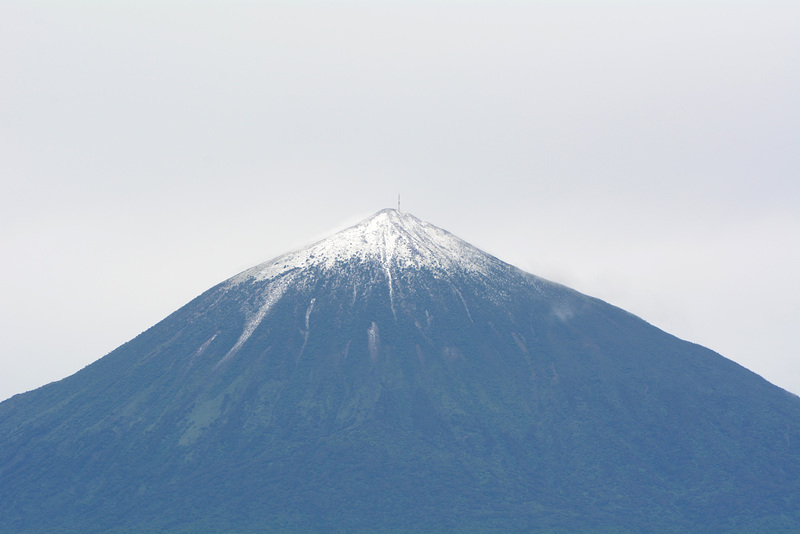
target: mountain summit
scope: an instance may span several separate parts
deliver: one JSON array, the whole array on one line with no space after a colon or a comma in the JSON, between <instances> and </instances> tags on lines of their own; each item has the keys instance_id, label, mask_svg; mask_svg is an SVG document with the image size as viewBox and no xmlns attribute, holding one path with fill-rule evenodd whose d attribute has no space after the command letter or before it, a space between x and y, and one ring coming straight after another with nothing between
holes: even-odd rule
<instances>
[{"instance_id":1,"label":"mountain summit","mask_svg":"<svg viewBox=\"0 0 800 534\"><path fill-rule=\"evenodd\" d=\"M290 253L246 271L240 277L272 278L290 270L314 267L332 270L344 263L355 261L380 263L388 271L403 269L428 269L442 273L450 272L454 269L471 272L479 272L485 270L487 262L493 264L496 260L440 228L424 222L410 214L391 209L384 209L368 219L329 238L297 252Z\"/></svg>"},{"instance_id":2,"label":"mountain summit","mask_svg":"<svg viewBox=\"0 0 800 534\"><path fill-rule=\"evenodd\" d=\"M320 242L249 269L213 287L153 327L71 377L0 403L0 532L232 532L796 532L800 524L800 400L714 352L676 338L616 307L524 272L407 213L387 210Z\"/></svg>"},{"instance_id":3,"label":"mountain summit","mask_svg":"<svg viewBox=\"0 0 800 534\"><path fill-rule=\"evenodd\" d=\"M390 307L396 315L395 296L406 298L413 282L428 285L422 278L442 279L471 276L478 282L489 286L494 277L509 270L507 265L443 230L420 220L412 215L392 209L384 209L365 221L304 249L286 254L248 270L232 278L225 286L230 290L245 284L257 284L263 300L257 311L249 314L248 324L259 322L289 287L307 288L321 280L326 280L326 293L336 289L352 288L354 301L376 292L386 293ZM243 335L251 331L248 326Z\"/></svg>"}]
</instances>

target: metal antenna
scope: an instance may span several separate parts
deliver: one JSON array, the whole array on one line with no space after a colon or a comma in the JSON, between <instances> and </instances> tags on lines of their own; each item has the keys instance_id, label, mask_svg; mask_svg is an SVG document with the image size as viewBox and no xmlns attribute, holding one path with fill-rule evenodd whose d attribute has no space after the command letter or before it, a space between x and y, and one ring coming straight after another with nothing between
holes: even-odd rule
<instances>
[{"instance_id":1,"label":"metal antenna","mask_svg":"<svg viewBox=\"0 0 800 534\"><path fill-rule=\"evenodd\" d=\"M400 212L400 194L398 194L397 207L397 211Z\"/></svg>"}]
</instances>

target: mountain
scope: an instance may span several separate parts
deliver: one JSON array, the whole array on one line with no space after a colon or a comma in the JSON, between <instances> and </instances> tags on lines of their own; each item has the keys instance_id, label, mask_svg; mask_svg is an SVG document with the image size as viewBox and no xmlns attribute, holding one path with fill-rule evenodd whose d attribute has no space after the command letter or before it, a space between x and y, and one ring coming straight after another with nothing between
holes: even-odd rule
<instances>
[{"instance_id":1,"label":"mountain","mask_svg":"<svg viewBox=\"0 0 800 534\"><path fill-rule=\"evenodd\" d=\"M385 209L365 221L316 244L256 266L212 288L142 334L72 376L0 403L0 532L49 532L800 532L800 399L706 348L677 339L619 308L524 272L407 213Z\"/></svg>"}]
</instances>

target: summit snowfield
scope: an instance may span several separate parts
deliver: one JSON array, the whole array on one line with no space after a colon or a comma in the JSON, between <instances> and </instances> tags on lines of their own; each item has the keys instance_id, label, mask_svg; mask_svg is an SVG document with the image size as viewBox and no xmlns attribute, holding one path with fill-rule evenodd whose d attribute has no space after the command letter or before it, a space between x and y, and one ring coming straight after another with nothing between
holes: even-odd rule
<instances>
[{"instance_id":1,"label":"summit snowfield","mask_svg":"<svg viewBox=\"0 0 800 534\"><path fill-rule=\"evenodd\" d=\"M489 276L492 268L500 262L442 229L422 221L410 214L393 209L384 209L368 219L304 249L286 254L248 270L232 279L236 283L252 278L258 280L270 279L296 269L313 268L332 270L344 263L355 261L366 262L377 262L388 272L404 269L426 269L441 275L456 270Z\"/></svg>"},{"instance_id":2,"label":"summit snowfield","mask_svg":"<svg viewBox=\"0 0 800 534\"><path fill-rule=\"evenodd\" d=\"M317 243L253 267L209 289L153 327L76 374L0 404L0 530L4 532L618 532L795 532L800 530L800 400L715 352L679 339L614 306L524 272L407 213L389 209Z\"/></svg>"}]
</instances>

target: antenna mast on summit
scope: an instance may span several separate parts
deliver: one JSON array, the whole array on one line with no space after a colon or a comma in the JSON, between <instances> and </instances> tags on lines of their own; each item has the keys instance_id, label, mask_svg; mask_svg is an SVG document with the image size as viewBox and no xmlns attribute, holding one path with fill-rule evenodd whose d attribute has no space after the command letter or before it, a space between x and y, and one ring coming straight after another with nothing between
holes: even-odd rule
<instances>
[{"instance_id":1,"label":"antenna mast on summit","mask_svg":"<svg viewBox=\"0 0 800 534\"><path fill-rule=\"evenodd\" d=\"M400 194L398 194L397 205L397 211L400 212Z\"/></svg>"}]
</instances>

